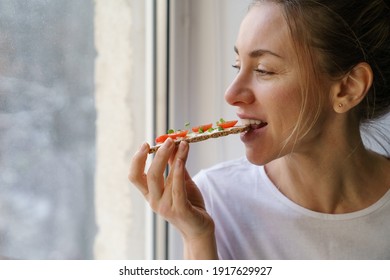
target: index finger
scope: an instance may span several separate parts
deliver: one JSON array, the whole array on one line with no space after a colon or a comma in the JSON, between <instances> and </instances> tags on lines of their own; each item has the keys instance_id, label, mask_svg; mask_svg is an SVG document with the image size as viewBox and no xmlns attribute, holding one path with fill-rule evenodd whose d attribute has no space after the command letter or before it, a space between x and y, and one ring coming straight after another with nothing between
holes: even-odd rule
<instances>
[{"instance_id":1,"label":"index finger","mask_svg":"<svg viewBox=\"0 0 390 280\"><path fill-rule=\"evenodd\" d=\"M140 190L143 195L146 195L148 192L147 180L145 172L145 167L148 154L149 146L149 144L145 143L143 144L142 144L140 148L135 154L132 159L131 164L129 170L128 178L130 182L131 182Z\"/></svg>"},{"instance_id":2,"label":"index finger","mask_svg":"<svg viewBox=\"0 0 390 280\"><path fill-rule=\"evenodd\" d=\"M165 183L165 173L169 158L174 151L175 146L172 139L168 138L157 152L151 164L147 173L147 179L150 196L155 199L160 199L164 191Z\"/></svg>"}]
</instances>

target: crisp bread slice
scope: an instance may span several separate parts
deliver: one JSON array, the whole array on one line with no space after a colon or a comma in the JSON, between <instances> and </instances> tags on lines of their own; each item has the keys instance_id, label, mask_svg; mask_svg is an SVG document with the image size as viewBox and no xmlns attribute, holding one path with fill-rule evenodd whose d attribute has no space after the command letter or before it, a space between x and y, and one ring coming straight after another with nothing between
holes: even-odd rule
<instances>
[{"instance_id":1,"label":"crisp bread slice","mask_svg":"<svg viewBox=\"0 0 390 280\"><path fill-rule=\"evenodd\" d=\"M232 134L236 134L244 132L248 130L249 130L250 126L236 126L229 128L219 131L208 132L192 134L184 138L175 140L176 145L178 145L181 141L185 141L189 143L193 143L197 142L204 141L211 138L217 138L225 136ZM149 153L155 153L162 145L163 144L160 144L150 147Z\"/></svg>"}]
</instances>

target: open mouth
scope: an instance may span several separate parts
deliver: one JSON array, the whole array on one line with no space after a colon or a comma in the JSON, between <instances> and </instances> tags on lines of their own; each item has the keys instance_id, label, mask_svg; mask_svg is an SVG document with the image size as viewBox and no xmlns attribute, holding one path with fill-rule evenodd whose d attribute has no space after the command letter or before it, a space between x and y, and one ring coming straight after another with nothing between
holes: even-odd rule
<instances>
[{"instance_id":1,"label":"open mouth","mask_svg":"<svg viewBox=\"0 0 390 280\"><path fill-rule=\"evenodd\" d=\"M264 127L269 123L260 120L244 119L241 120L242 125L248 126L250 127L249 131L252 130L260 129L260 128Z\"/></svg>"}]
</instances>

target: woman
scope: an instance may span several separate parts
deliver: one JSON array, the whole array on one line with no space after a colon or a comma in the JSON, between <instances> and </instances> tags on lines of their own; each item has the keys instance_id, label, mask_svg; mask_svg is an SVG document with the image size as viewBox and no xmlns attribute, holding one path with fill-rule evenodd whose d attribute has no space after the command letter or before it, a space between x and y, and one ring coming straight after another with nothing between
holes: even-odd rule
<instances>
[{"instance_id":1,"label":"woman","mask_svg":"<svg viewBox=\"0 0 390 280\"><path fill-rule=\"evenodd\" d=\"M144 174L148 145L144 143L133 158L129 178L142 192L154 211L163 216L182 233L186 258L195 259L223 258L228 259L390 259L390 159L365 148L360 132L360 125L379 118L389 111L390 101L390 31L389 8L384 0L327 1L317 0L260 0L253 2L241 25L235 47L237 76L225 94L226 101L237 108L237 116L245 123L251 124L251 129L240 137L246 148L246 158L220 164L198 174L192 182L185 168L189 147L183 141L177 150L169 139L158 152L148 171ZM171 166L168 178L164 180L163 173L168 162Z\"/></svg>"}]
</instances>

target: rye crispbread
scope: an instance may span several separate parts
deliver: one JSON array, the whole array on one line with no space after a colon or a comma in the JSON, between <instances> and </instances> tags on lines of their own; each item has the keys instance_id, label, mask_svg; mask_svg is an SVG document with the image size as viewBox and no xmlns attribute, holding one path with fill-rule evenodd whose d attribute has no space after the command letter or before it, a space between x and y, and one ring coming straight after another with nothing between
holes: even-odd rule
<instances>
[{"instance_id":1,"label":"rye crispbread","mask_svg":"<svg viewBox=\"0 0 390 280\"><path fill-rule=\"evenodd\" d=\"M190 134L184 138L175 140L174 142L175 142L177 146L181 141L185 141L189 143L193 143L202 141L213 138L217 138L225 136L232 134L236 134L244 132L248 130L250 126L235 126L230 128L229 128L219 131L217 130L212 132L208 132L200 133ZM157 145L150 147L149 154L154 153L163 145L161 144L157 144Z\"/></svg>"}]
</instances>

